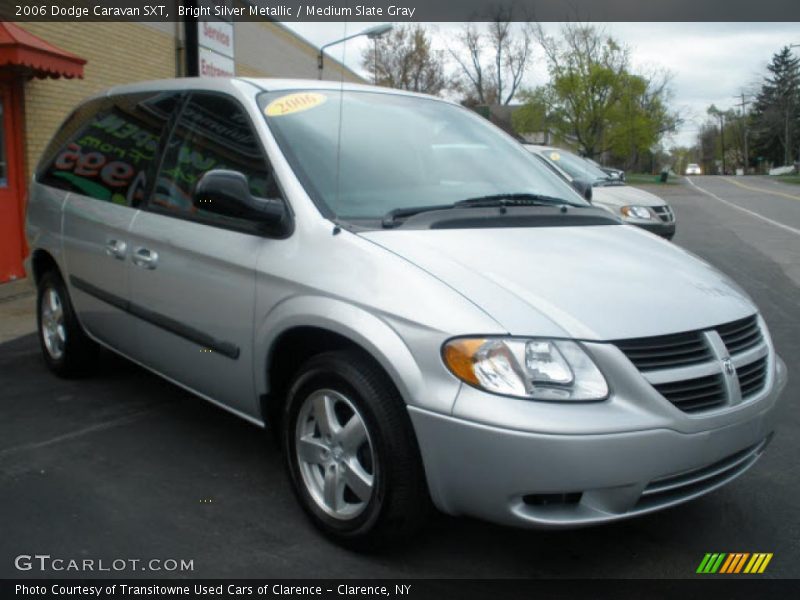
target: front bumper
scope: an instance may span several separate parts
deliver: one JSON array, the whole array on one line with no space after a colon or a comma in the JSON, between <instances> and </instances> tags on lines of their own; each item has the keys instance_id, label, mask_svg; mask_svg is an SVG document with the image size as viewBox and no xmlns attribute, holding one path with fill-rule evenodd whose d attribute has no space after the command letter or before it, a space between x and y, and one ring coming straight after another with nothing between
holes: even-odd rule
<instances>
[{"instance_id":1,"label":"front bumper","mask_svg":"<svg viewBox=\"0 0 800 600\"><path fill-rule=\"evenodd\" d=\"M431 496L443 512L468 515L503 524L542 528L573 527L613 521L659 510L703 495L736 478L757 461L773 434L777 400L786 382L786 367L777 358L772 384L763 397L738 415L729 413L726 426L703 429L697 421L686 432L663 426L650 429L582 434L576 429L563 433L523 431L408 407L421 449ZM574 405L574 420L592 422L591 414ZM507 399L485 395L484 402L502 402Z\"/></svg>"},{"instance_id":2,"label":"front bumper","mask_svg":"<svg viewBox=\"0 0 800 600\"><path fill-rule=\"evenodd\" d=\"M655 220L625 220L624 223L636 226L667 239L672 239L675 233L676 227L675 221L667 222L653 219Z\"/></svg>"}]
</instances>

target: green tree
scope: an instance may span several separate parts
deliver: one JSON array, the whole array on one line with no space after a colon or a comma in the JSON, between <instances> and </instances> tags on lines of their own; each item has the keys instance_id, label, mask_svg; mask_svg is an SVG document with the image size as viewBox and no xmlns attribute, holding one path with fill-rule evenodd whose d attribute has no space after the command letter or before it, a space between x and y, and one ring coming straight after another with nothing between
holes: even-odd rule
<instances>
[{"instance_id":1,"label":"green tree","mask_svg":"<svg viewBox=\"0 0 800 600\"><path fill-rule=\"evenodd\" d=\"M432 49L431 41L426 29L420 24L397 27L388 35L375 40L374 44L364 49L362 56L362 65L369 72L371 77L378 85L417 92L438 95L446 88L448 82L444 72L444 52Z\"/></svg>"},{"instance_id":2,"label":"green tree","mask_svg":"<svg viewBox=\"0 0 800 600\"><path fill-rule=\"evenodd\" d=\"M551 126L551 116L554 99L551 86L541 86L531 90L524 90L519 93L520 107L512 113L512 125L516 133L537 133L549 131Z\"/></svg>"},{"instance_id":3,"label":"green tree","mask_svg":"<svg viewBox=\"0 0 800 600\"><path fill-rule=\"evenodd\" d=\"M564 26L558 38L545 35L541 26L537 30L537 37L545 52L551 77L550 87L553 99L548 121L557 137L576 144L582 153L590 157L609 154L617 158L616 162L629 168L638 163L640 154L649 153L666 133L674 131L680 120L677 115L669 110L669 77L663 73L650 75L632 72L629 61L629 50L609 36L601 29L591 25L569 24Z\"/></svg>"},{"instance_id":4,"label":"green tree","mask_svg":"<svg viewBox=\"0 0 800 600\"><path fill-rule=\"evenodd\" d=\"M794 156L800 161L800 59L793 56L790 47L785 47L774 55L767 68L769 72L764 81L755 101L752 114L753 144L755 152L773 163L790 165Z\"/></svg>"}]
</instances>

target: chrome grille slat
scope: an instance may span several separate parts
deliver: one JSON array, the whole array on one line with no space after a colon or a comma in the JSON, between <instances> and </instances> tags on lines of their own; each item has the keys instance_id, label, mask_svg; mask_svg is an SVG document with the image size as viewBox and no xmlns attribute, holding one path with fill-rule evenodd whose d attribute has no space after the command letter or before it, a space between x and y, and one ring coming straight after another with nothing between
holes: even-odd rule
<instances>
[{"instance_id":1,"label":"chrome grille slat","mask_svg":"<svg viewBox=\"0 0 800 600\"><path fill-rule=\"evenodd\" d=\"M705 361L708 357L706 352L696 352L694 353L681 353L668 358L646 358L635 355L629 357L640 370L664 368L671 368L695 364Z\"/></svg>"},{"instance_id":2,"label":"chrome grille slat","mask_svg":"<svg viewBox=\"0 0 800 600\"><path fill-rule=\"evenodd\" d=\"M759 326L757 316L753 316L730 323L719 326L716 329L723 341L730 354L733 355L753 347L762 342L763 336Z\"/></svg>"},{"instance_id":3,"label":"chrome grille slat","mask_svg":"<svg viewBox=\"0 0 800 600\"><path fill-rule=\"evenodd\" d=\"M756 324L755 321L755 317L750 317L743 319L719 326L716 328L721 336L729 335L733 335L746 330L752 330Z\"/></svg>"},{"instance_id":4,"label":"chrome grille slat","mask_svg":"<svg viewBox=\"0 0 800 600\"><path fill-rule=\"evenodd\" d=\"M739 368L738 373L739 380L742 396L746 399L755 395L762 391L766 382L767 370L767 359L764 357L754 362Z\"/></svg>"},{"instance_id":5,"label":"chrome grille slat","mask_svg":"<svg viewBox=\"0 0 800 600\"><path fill-rule=\"evenodd\" d=\"M721 375L713 375L694 379L656 385L654 386L657 391L679 409L689 413L714 407L724 404L726 399L724 382Z\"/></svg>"},{"instance_id":6,"label":"chrome grille slat","mask_svg":"<svg viewBox=\"0 0 800 600\"><path fill-rule=\"evenodd\" d=\"M685 380L674 383L670 383L657 385L657 388L668 392L672 395L679 395L685 392L696 392L707 388L718 387L720 383L717 375L707 377L690 380ZM694 384L691 382L698 382Z\"/></svg>"},{"instance_id":7,"label":"chrome grille slat","mask_svg":"<svg viewBox=\"0 0 800 600\"><path fill-rule=\"evenodd\" d=\"M669 368L700 363L705 361L712 356L699 331L686 334L679 334L639 339L618 341L616 344L638 369L643 371L661 368Z\"/></svg>"},{"instance_id":8,"label":"chrome grille slat","mask_svg":"<svg viewBox=\"0 0 800 600\"><path fill-rule=\"evenodd\" d=\"M715 399L711 399L711 400L681 404L678 408L684 412L691 414L692 413L699 412L718 407L720 406L719 400Z\"/></svg>"}]
</instances>

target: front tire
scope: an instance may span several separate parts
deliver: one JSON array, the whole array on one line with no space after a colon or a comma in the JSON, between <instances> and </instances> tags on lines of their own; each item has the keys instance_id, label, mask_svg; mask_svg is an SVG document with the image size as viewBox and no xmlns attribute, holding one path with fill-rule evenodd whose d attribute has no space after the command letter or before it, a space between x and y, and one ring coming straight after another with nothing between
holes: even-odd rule
<instances>
[{"instance_id":1,"label":"front tire","mask_svg":"<svg viewBox=\"0 0 800 600\"><path fill-rule=\"evenodd\" d=\"M362 352L349 350L324 353L309 360L300 370L290 387L283 417L283 447L288 470L297 497L314 524L336 542L357 547L383 547L408 538L415 533L425 520L430 502L415 436L402 399L386 374Z\"/></svg>"},{"instance_id":2,"label":"front tire","mask_svg":"<svg viewBox=\"0 0 800 600\"><path fill-rule=\"evenodd\" d=\"M67 378L85 375L96 360L98 349L97 345L86 336L74 312L66 286L58 273L52 270L43 274L37 285L37 322L40 344L44 360L49 369L59 376Z\"/></svg>"}]
</instances>

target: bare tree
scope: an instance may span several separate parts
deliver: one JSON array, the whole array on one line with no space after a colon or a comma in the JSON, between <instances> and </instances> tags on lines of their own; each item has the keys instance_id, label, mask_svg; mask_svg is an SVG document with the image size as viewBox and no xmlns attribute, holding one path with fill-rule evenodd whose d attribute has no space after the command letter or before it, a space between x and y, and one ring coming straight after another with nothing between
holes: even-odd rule
<instances>
[{"instance_id":1,"label":"bare tree","mask_svg":"<svg viewBox=\"0 0 800 600\"><path fill-rule=\"evenodd\" d=\"M371 75L377 85L437 95L448 85L444 72L444 51L432 49L430 39L424 26L417 24L398 28L383 38L377 39L372 47L365 48L362 54L362 65Z\"/></svg>"},{"instance_id":2,"label":"bare tree","mask_svg":"<svg viewBox=\"0 0 800 600\"><path fill-rule=\"evenodd\" d=\"M509 9L497 8L494 12L493 19L482 28L474 23L466 24L456 40L456 47L449 50L452 57L458 65L460 74L458 85L465 97L465 104L509 104L514 98L532 59L533 39L531 26L527 23L514 23L510 20L511 14Z\"/></svg>"}]
</instances>

